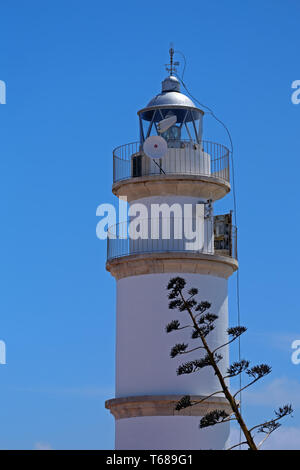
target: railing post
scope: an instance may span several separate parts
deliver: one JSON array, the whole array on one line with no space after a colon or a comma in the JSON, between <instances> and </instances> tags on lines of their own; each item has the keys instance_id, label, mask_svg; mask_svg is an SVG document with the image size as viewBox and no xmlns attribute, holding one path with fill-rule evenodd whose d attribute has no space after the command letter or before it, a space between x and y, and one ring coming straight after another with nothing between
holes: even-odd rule
<instances>
[{"instance_id":1,"label":"railing post","mask_svg":"<svg viewBox=\"0 0 300 470\"><path fill-rule=\"evenodd\" d=\"M117 182L116 181L116 177L115 170L116 172L115 167L115 156L113 152L113 183Z\"/></svg>"}]
</instances>

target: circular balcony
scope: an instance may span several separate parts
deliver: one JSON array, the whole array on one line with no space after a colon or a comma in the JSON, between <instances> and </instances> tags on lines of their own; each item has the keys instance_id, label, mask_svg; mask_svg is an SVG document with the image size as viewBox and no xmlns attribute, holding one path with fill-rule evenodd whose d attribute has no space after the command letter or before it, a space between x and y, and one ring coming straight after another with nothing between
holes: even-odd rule
<instances>
[{"instance_id":1,"label":"circular balcony","mask_svg":"<svg viewBox=\"0 0 300 470\"><path fill-rule=\"evenodd\" d=\"M222 198L230 191L230 151L223 145L207 141L203 141L199 144L193 141L181 140L169 140L168 145L168 153L163 159L155 160L149 158L143 151L140 142L126 144L116 148L113 152L113 193L117 196L127 196L129 202L136 199L150 196L181 195L199 197L215 200Z\"/></svg>"},{"instance_id":2,"label":"circular balcony","mask_svg":"<svg viewBox=\"0 0 300 470\"><path fill-rule=\"evenodd\" d=\"M117 279L134 275L146 274L162 272L188 272L208 274L227 278L238 268L237 257L237 230L235 226L231 225L227 228L223 238L214 237L213 225L208 223L197 225L197 218L171 218L167 219L143 219L139 224L139 237L137 237L136 225L132 227L130 222L119 223L109 228L107 240L107 259L106 268Z\"/></svg>"}]
</instances>

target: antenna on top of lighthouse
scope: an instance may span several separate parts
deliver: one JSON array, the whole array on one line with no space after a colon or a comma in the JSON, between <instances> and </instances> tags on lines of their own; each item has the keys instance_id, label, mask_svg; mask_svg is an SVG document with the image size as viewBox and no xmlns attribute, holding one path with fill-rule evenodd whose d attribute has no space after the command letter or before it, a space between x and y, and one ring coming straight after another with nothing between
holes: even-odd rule
<instances>
[{"instance_id":1,"label":"antenna on top of lighthouse","mask_svg":"<svg viewBox=\"0 0 300 470\"><path fill-rule=\"evenodd\" d=\"M176 67L179 66L179 62L175 62L173 61L174 53L174 46L172 42L170 45L169 53L170 57L170 62L169 64L165 64L166 68L167 71L172 75L175 73L173 72L177 72Z\"/></svg>"}]
</instances>

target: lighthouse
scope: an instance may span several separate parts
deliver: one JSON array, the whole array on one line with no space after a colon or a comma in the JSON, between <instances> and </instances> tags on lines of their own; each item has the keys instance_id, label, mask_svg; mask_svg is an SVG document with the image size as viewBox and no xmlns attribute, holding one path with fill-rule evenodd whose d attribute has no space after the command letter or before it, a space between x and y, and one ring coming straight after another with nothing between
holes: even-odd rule
<instances>
[{"instance_id":1,"label":"lighthouse","mask_svg":"<svg viewBox=\"0 0 300 470\"><path fill-rule=\"evenodd\" d=\"M215 329L209 336L210 346L220 346L228 341L228 279L238 268L236 249L236 229L232 224L232 212L218 214L214 205L230 192L230 151L223 144L205 140L204 135L205 114L181 89L181 84L174 72L173 49L170 49L170 62L167 76L162 83L161 91L138 112L139 140L116 148L113 153L113 180L112 191L115 196L128 202L128 219L108 229L108 240L106 268L116 280L116 364L115 397L107 400L105 404L115 418L115 449L174 449L224 449L229 436L229 422L208 428L199 430L199 421L206 413L215 409L230 410L222 393L214 394L221 389L211 367L189 375L176 375L177 367L183 362L181 357L170 358L170 349L177 342L190 342L190 330L182 330L176 338L166 334L165 327L174 317L174 312L169 310L166 286L171 278L179 276L186 280L187 286L198 288L200 299L211 303L211 312L219 316ZM176 402L185 395L189 395L195 400L211 397L195 406L178 411L175 410ZM222 351L223 358L219 365L224 374L229 364L229 351L227 345Z\"/></svg>"}]
</instances>

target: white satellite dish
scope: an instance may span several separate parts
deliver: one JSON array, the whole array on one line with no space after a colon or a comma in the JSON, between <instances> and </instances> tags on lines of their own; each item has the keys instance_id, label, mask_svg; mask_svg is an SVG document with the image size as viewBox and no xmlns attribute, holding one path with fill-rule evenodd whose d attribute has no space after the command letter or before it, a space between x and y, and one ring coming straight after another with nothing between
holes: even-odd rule
<instances>
[{"instance_id":1,"label":"white satellite dish","mask_svg":"<svg viewBox=\"0 0 300 470\"><path fill-rule=\"evenodd\" d=\"M175 115L173 116L171 116L164 119L157 124L157 129L159 133L163 133L171 127L177 122L177 116Z\"/></svg>"},{"instance_id":2,"label":"white satellite dish","mask_svg":"<svg viewBox=\"0 0 300 470\"><path fill-rule=\"evenodd\" d=\"M162 137L158 136L149 136L145 141L143 147L143 149L146 155L150 158L155 159L159 159L164 157L167 153L168 149L167 142Z\"/></svg>"}]
</instances>

